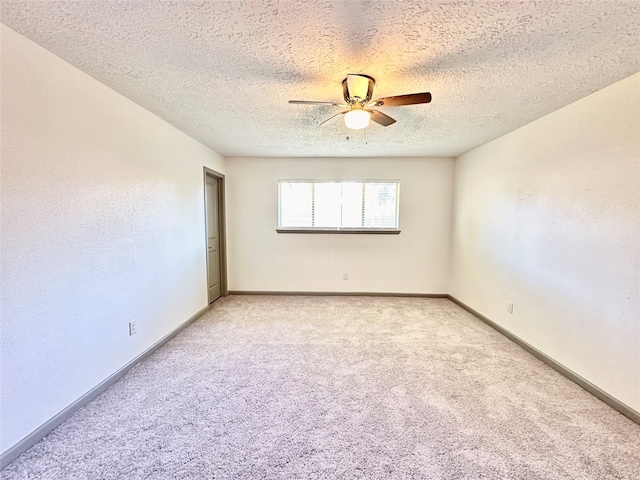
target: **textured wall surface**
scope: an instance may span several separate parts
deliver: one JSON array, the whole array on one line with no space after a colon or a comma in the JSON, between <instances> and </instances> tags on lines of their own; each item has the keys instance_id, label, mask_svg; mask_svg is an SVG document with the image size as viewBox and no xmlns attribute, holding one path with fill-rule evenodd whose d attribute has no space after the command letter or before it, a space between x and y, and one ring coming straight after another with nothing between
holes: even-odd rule
<instances>
[{"instance_id":1,"label":"textured wall surface","mask_svg":"<svg viewBox=\"0 0 640 480\"><path fill-rule=\"evenodd\" d=\"M2 451L6 450L156 342L207 304L202 165L221 171L223 158L161 120L25 38L2 26L1 265L1 363ZM138 334L128 337L128 321L137 319Z\"/></svg>"},{"instance_id":2,"label":"textured wall surface","mask_svg":"<svg viewBox=\"0 0 640 480\"><path fill-rule=\"evenodd\" d=\"M228 255L230 290L284 291L320 291L446 293L449 263L450 226L453 179L453 159L424 158L364 159L309 159L227 158L228 183L227 198ZM400 179L400 235L332 234L276 234L278 179ZM343 273L349 273L349 280L343 280Z\"/></svg>"},{"instance_id":3,"label":"textured wall surface","mask_svg":"<svg viewBox=\"0 0 640 480\"><path fill-rule=\"evenodd\" d=\"M421 156L457 156L640 70L640 11L637 0L555 1L326 1L289 0L247 1L63 1L3 0L1 21L226 156ZM287 105L288 99L341 100L341 82L347 73L366 73L377 79L376 94L382 96L431 90L432 104L384 109L399 122L387 128L374 124L369 128L367 145L362 134L353 134L351 141L344 141L348 132L341 121L321 128L317 126L338 109L324 106Z\"/></svg>"},{"instance_id":4,"label":"textured wall surface","mask_svg":"<svg viewBox=\"0 0 640 480\"><path fill-rule=\"evenodd\" d=\"M631 407L640 411L640 74L636 74L465 155L456 160L455 215L452 243L453 260L450 293ZM506 301L514 301L513 315L506 312Z\"/></svg>"}]
</instances>

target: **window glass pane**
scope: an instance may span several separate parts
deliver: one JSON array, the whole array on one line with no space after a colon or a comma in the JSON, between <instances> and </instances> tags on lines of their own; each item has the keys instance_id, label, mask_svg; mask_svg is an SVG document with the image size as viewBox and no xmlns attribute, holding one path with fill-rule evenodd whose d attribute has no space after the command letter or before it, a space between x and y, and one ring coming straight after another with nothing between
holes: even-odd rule
<instances>
[{"instance_id":1,"label":"window glass pane","mask_svg":"<svg viewBox=\"0 0 640 480\"><path fill-rule=\"evenodd\" d=\"M285 227L311 227L313 214L312 205L312 183L294 182L281 182L279 185L280 194L279 211L279 225Z\"/></svg>"},{"instance_id":2,"label":"window glass pane","mask_svg":"<svg viewBox=\"0 0 640 480\"><path fill-rule=\"evenodd\" d=\"M396 208L397 192L396 183L365 183L364 208L364 227L389 228L397 228Z\"/></svg>"},{"instance_id":3,"label":"window glass pane","mask_svg":"<svg viewBox=\"0 0 640 480\"><path fill-rule=\"evenodd\" d=\"M363 186L362 182L344 182L342 185L342 226L347 228L362 227L362 190Z\"/></svg>"},{"instance_id":4,"label":"window glass pane","mask_svg":"<svg viewBox=\"0 0 640 480\"><path fill-rule=\"evenodd\" d=\"M340 227L341 221L341 184L333 182L323 182L319 183L315 183L314 210L314 227L323 228L336 228Z\"/></svg>"}]
</instances>

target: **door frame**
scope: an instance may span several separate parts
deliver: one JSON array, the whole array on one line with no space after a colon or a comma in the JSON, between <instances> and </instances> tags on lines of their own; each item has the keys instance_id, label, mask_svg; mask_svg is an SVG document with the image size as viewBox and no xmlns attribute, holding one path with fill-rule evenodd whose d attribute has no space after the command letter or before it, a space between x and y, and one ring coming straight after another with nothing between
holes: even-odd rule
<instances>
[{"instance_id":1,"label":"door frame","mask_svg":"<svg viewBox=\"0 0 640 480\"><path fill-rule=\"evenodd\" d=\"M206 181L208 176L215 178L218 182L218 212L219 232L220 240L219 245L220 267L220 277L221 297L229 296L227 276L226 239L225 190L225 175L203 166L203 193L205 226L204 231L205 243L204 247L206 264L205 262L207 285L207 301L210 306L208 286L209 282L209 272L208 249L207 247L208 237L207 193Z\"/></svg>"}]
</instances>

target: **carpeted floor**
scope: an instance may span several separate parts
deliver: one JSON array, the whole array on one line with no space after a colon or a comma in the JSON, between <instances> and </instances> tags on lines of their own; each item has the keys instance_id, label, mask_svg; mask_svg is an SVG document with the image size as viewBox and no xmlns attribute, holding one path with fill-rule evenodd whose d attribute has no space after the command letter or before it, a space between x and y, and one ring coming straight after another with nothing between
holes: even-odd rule
<instances>
[{"instance_id":1,"label":"carpeted floor","mask_svg":"<svg viewBox=\"0 0 640 480\"><path fill-rule=\"evenodd\" d=\"M640 427L572 383L448 300L411 298L230 296L217 302L213 309L1 472L3 479L396 479L640 479Z\"/></svg>"}]
</instances>

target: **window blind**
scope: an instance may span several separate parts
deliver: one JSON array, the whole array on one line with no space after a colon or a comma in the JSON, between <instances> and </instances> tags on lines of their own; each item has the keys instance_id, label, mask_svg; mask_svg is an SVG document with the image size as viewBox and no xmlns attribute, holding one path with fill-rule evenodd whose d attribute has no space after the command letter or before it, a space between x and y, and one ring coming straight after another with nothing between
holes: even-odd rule
<instances>
[{"instance_id":1,"label":"window blind","mask_svg":"<svg viewBox=\"0 0 640 480\"><path fill-rule=\"evenodd\" d=\"M278 180L278 229L313 229L324 230L328 229L347 230L397 230L399 226L399 180L331 180L327 181L307 180Z\"/></svg>"}]
</instances>

